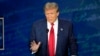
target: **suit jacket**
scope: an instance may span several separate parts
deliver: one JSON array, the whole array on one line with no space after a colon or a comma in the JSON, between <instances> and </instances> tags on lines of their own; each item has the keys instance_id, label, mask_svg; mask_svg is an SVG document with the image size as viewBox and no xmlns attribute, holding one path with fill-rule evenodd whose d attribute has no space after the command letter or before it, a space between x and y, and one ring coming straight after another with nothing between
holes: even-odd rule
<instances>
[{"instance_id":1,"label":"suit jacket","mask_svg":"<svg viewBox=\"0 0 100 56\"><path fill-rule=\"evenodd\" d=\"M57 47L56 52L56 56L68 56L68 49L69 47L70 54L73 55L77 55L77 47L75 38L73 36L73 32L72 28L73 28L71 23L68 21L63 20L59 19L58 20L58 33L57 37L58 36L57 41L57 45L56 49ZM33 25L31 39L31 41L36 40L34 41L39 42L40 40L41 44L38 50L35 54L37 56L49 56L48 53L48 37L47 33L48 35L47 24L47 20L45 19L41 19L43 20L36 21Z\"/></svg>"}]
</instances>

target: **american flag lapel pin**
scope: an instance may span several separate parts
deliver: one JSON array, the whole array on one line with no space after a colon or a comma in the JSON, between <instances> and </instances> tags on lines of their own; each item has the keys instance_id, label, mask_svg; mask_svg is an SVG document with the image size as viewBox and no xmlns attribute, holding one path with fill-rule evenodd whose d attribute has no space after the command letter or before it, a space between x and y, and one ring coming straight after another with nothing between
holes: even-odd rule
<instances>
[{"instance_id":1,"label":"american flag lapel pin","mask_svg":"<svg viewBox=\"0 0 100 56\"><path fill-rule=\"evenodd\" d=\"M63 28L59 29L62 31L63 31Z\"/></svg>"}]
</instances>

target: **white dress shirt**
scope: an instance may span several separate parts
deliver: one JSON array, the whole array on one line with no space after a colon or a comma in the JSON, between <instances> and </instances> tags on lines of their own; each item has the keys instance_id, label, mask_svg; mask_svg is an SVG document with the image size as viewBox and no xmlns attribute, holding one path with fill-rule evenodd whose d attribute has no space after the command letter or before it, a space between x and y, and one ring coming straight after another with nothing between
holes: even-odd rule
<instances>
[{"instance_id":1,"label":"white dress shirt","mask_svg":"<svg viewBox=\"0 0 100 56\"><path fill-rule=\"evenodd\" d=\"M55 54L56 52L57 39L58 27L58 19L55 20L57 21L55 21L53 26L54 30L54 34L55 36L54 35L55 39ZM49 31L48 32L48 41L49 39L50 31L51 27L51 23L47 21L47 27Z\"/></svg>"}]
</instances>

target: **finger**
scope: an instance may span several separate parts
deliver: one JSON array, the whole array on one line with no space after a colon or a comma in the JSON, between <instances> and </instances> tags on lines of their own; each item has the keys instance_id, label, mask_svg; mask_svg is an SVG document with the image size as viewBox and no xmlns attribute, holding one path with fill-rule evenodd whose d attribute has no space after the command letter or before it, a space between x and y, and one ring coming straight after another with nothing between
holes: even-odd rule
<instances>
[{"instance_id":1,"label":"finger","mask_svg":"<svg viewBox=\"0 0 100 56\"><path fill-rule=\"evenodd\" d=\"M32 43L36 43L33 39Z\"/></svg>"},{"instance_id":2,"label":"finger","mask_svg":"<svg viewBox=\"0 0 100 56\"><path fill-rule=\"evenodd\" d=\"M36 42L34 40L31 42L31 46L36 45Z\"/></svg>"},{"instance_id":3,"label":"finger","mask_svg":"<svg viewBox=\"0 0 100 56\"><path fill-rule=\"evenodd\" d=\"M38 42L39 47L41 44L41 42Z\"/></svg>"},{"instance_id":4,"label":"finger","mask_svg":"<svg viewBox=\"0 0 100 56\"><path fill-rule=\"evenodd\" d=\"M32 44L36 44L36 42L34 40L30 43Z\"/></svg>"},{"instance_id":5,"label":"finger","mask_svg":"<svg viewBox=\"0 0 100 56\"><path fill-rule=\"evenodd\" d=\"M31 48L34 44L30 44Z\"/></svg>"}]
</instances>

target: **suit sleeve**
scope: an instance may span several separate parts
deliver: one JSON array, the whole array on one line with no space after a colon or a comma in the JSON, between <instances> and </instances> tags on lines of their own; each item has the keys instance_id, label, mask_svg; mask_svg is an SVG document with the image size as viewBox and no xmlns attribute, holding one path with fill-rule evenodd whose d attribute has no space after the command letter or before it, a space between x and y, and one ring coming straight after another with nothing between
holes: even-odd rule
<instances>
[{"instance_id":1,"label":"suit sleeve","mask_svg":"<svg viewBox=\"0 0 100 56\"><path fill-rule=\"evenodd\" d=\"M74 25L70 24L69 31L69 42L70 54L73 55L77 56L77 45L76 40L73 35L73 26Z\"/></svg>"},{"instance_id":2,"label":"suit sleeve","mask_svg":"<svg viewBox=\"0 0 100 56\"><path fill-rule=\"evenodd\" d=\"M33 40L36 41L36 28L34 23L32 26L30 39L30 44ZM36 56L35 55L35 52L30 51L32 55Z\"/></svg>"},{"instance_id":3,"label":"suit sleeve","mask_svg":"<svg viewBox=\"0 0 100 56\"><path fill-rule=\"evenodd\" d=\"M32 40L36 41L36 34L35 25L33 24L31 32L30 42L34 41Z\"/></svg>"}]
</instances>

